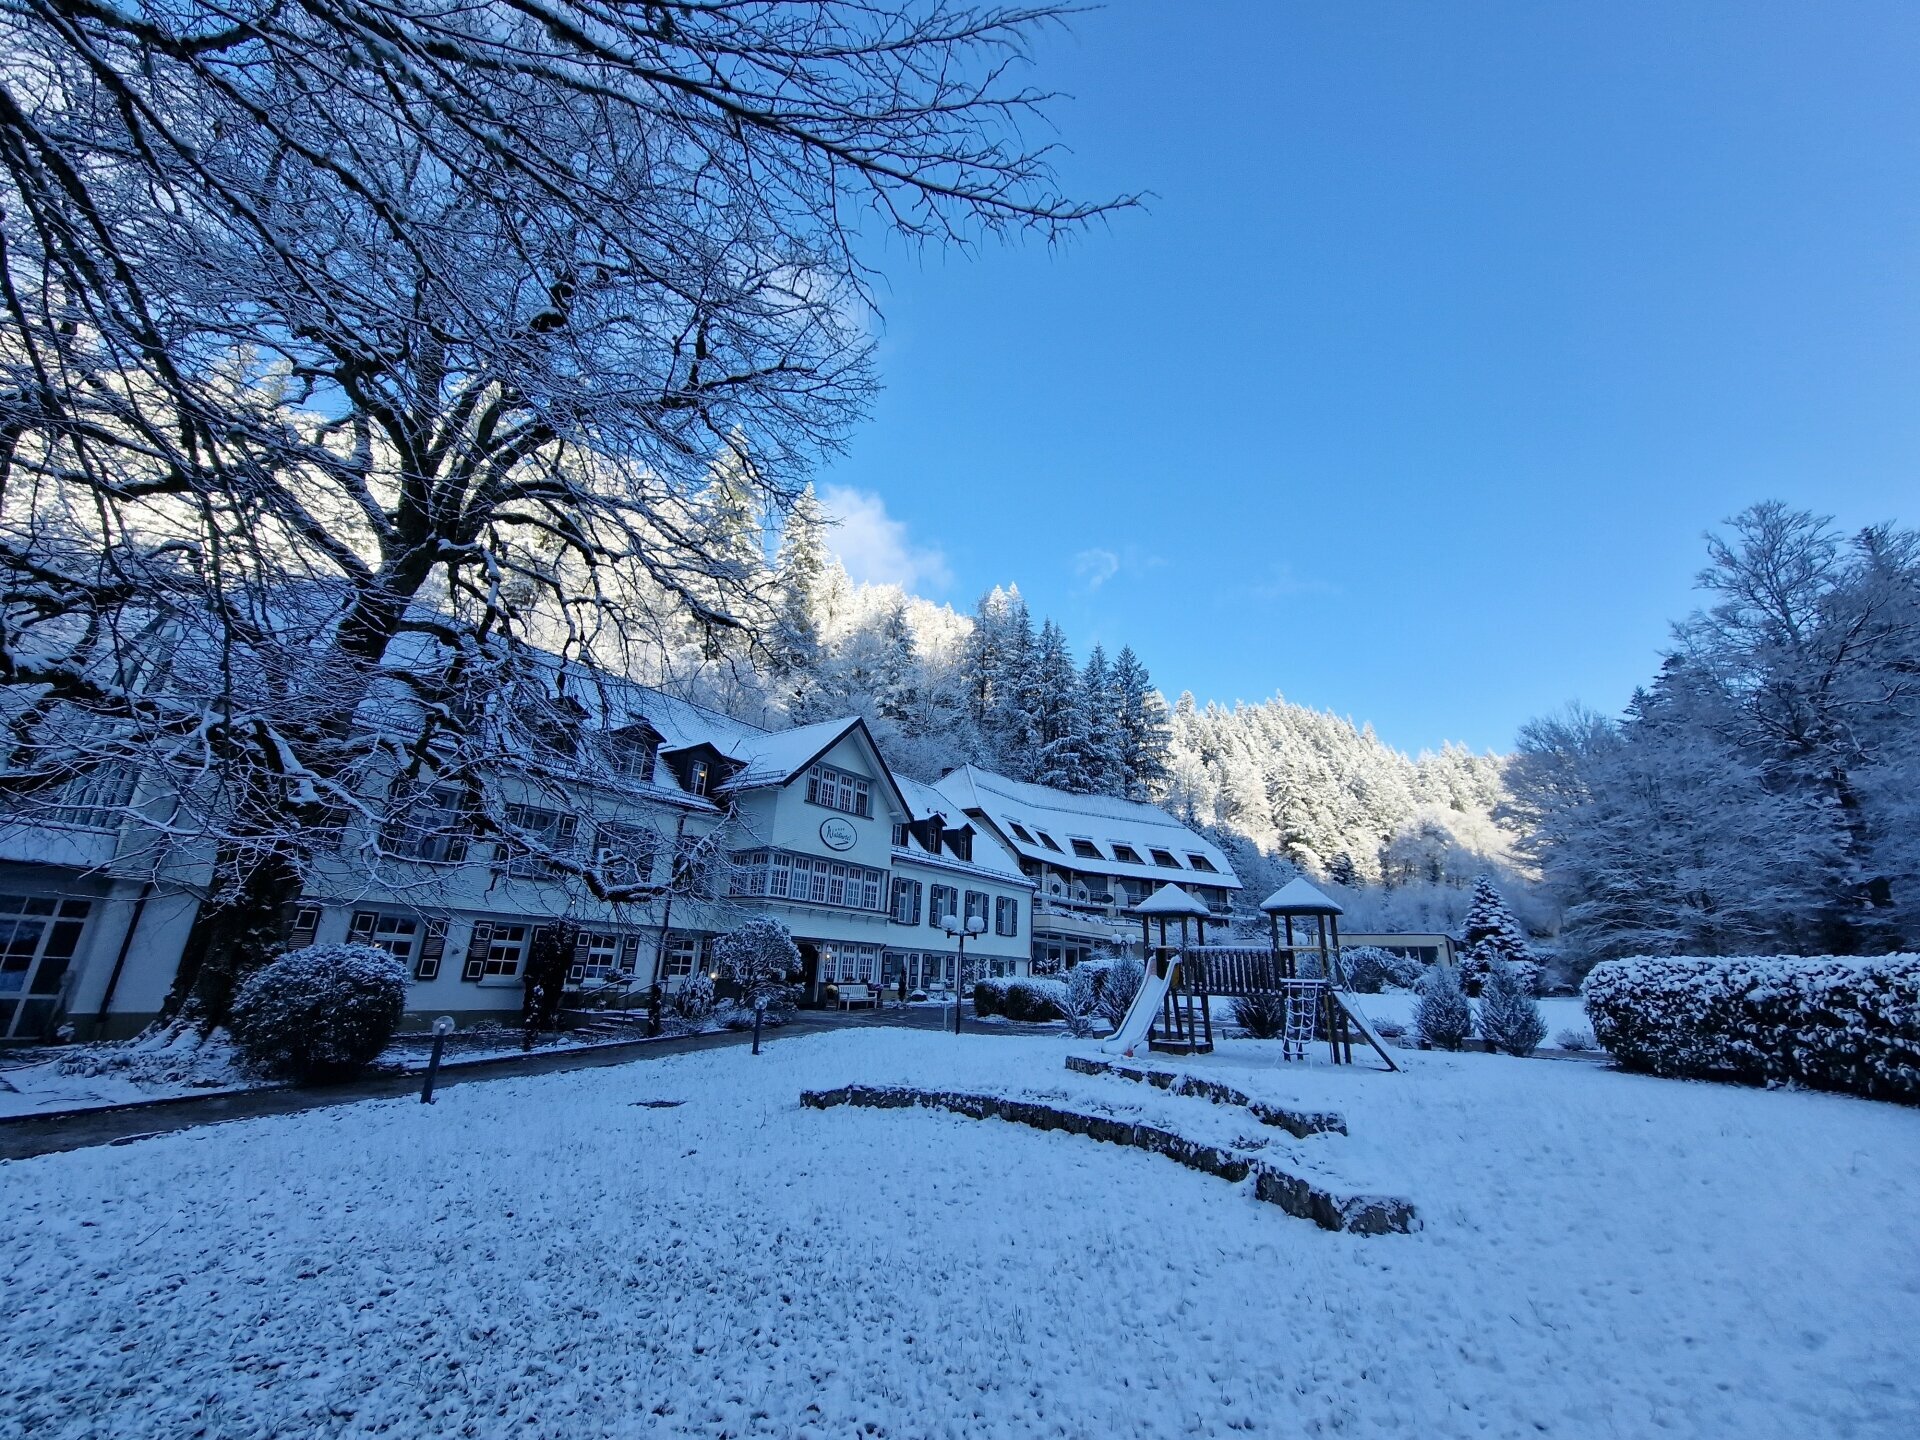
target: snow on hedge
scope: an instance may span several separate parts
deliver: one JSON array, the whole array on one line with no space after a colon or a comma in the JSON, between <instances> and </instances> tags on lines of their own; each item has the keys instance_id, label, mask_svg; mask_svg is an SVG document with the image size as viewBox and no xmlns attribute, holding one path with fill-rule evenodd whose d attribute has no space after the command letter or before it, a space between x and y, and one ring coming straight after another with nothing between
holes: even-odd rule
<instances>
[{"instance_id":1,"label":"snow on hedge","mask_svg":"<svg viewBox=\"0 0 1920 1440\"><path fill-rule=\"evenodd\" d=\"M406 964L386 950L360 943L313 946L288 952L256 972L238 989L228 1027L247 1061L267 1075L298 1079L326 1078L349 1073L374 1060L392 1037L404 1012L409 980Z\"/></svg>"},{"instance_id":2,"label":"snow on hedge","mask_svg":"<svg viewBox=\"0 0 1920 1440\"><path fill-rule=\"evenodd\" d=\"M1598 1040L1624 1066L1663 1075L1727 1078L1772 1085L1789 1083L1920 1104L1920 954L1874 957L1629 958L1600 963L1589 974L1581 990Z\"/></svg>"}]
</instances>

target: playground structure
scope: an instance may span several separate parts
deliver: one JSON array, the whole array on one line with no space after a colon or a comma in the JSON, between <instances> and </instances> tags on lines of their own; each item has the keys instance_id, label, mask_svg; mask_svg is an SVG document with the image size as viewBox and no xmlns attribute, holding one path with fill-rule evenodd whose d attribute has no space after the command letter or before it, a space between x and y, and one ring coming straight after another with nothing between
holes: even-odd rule
<instances>
[{"instance_id":1,"label":"playground structure","mask_svg":"<svg viewBox=\"0 0 1920 1440\"><path fill-rule=\"evenodd\" d=\"M1277 995L1284 1002L1283 1059L1306 1059L1317 1039L1325 1038L1334 1064L1352 1064L1355 1036L1377 1053L1390 1071L1399 1068L1351 995L1340 954L1338 919L1343 907L1301 877L1268 896L1261 907L1269 919L1271 937L1269 947L1211 946L1206 943L1207 907L1176 885L1166 884L1132 910L1141 918L1146 974L1140 989L1117 1031L1102 1044L1107 1052L1131 1055L1143 1039L1152 1051L1177 1054L1209 1053L1213 1048L1210 1002L1213 996ZM1305 940L1296 940L1296 922L1312 921ZM1170 922L1178 922L1177 940L1169 934Z\"/></svg>"}]
</instances>

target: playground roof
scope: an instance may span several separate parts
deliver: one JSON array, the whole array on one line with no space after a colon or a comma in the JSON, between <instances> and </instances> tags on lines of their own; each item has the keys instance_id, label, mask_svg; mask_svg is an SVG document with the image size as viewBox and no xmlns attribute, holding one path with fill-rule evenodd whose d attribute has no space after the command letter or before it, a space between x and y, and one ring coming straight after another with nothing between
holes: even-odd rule
<instances>
[{"instance_id":1,"label":"playground roof","mask_svg":"<svg viewBox=\"0 0 1920 1440\"><path fill-rule=\"evenodd\" d=\"M1279 915L1300 914L1336 915L1344 913L1344 908L1302 877L1296 877L1264 900L1259 908L1266 913Z\"/></svg>"},{"instance_id":2,"label":"playground roof","mask_svg":"<svg viewBox=\"0 0 1920 1440\"><path fill-rule=\"evenodd\" d=\"M1211 919L1212 912L1207 906L1178 885L1168 882L1132 909L1133 913L1150 916L1192 916Z\"/></svg>"}]
</instances>

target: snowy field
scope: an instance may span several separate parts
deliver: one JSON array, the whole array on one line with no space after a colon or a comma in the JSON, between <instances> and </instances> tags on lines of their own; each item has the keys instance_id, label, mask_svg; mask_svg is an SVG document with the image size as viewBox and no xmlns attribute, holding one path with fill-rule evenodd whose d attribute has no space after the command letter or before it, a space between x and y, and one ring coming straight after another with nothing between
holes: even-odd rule
<instances>
[{"instance_id":1,"label":"snowy field","mask_svg":"<svg viewBox=\"0 0 1920 1440\"><path fill-rule=\"evenodd\" d=\"M1920 1434L1920 1228L1912 1223L1920 1112L1850 1099L1635 1078L1587 1065L1398 1051L1410 1073L1274 1065L1270 1048L1237 1041L1194 1067L1265 1097L1343 1109L1354 1133L1297 1142L1220 1108L1062 1069L1066 1040L864 1029L616 1067L452 1088L433 1106L384 1100L0 1165L13 1249L0 1286L0 1433L42 1436L798 1436L953 1437L1284 1436L1903 1437ZM933 1112L802 1111L799 1090L859 1080L1025 1089L1275 1138L1276 1152L1326 1173L1388 1183L1421 1206L1424 1231L1369 1239L1328 1233L1159 1156Z\"/></svg>"}]
</instances>

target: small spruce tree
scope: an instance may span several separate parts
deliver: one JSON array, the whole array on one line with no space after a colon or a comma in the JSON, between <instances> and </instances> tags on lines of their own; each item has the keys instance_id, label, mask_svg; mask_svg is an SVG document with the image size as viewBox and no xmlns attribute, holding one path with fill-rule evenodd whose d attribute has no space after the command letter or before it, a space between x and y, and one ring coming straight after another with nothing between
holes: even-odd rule
<instances>
[{"instance_id":1,"label":"small spruce tree","mask_svg":"<svg viewBox=\"0 0 1920 1440\"><path fill-rule=\"evenodd\" d=\"M1539 975L1538 961L1528 944L1524 933L1495 887L1490 876L1483 874L1476 878L1471 899L1464 923L1463 944L1460 963L1460 981L1468 995L1478 995L1491 965L1498 963L1531 967L1522 974Z\"/></svg>"},{"instance_id":2,"label":"small spruce tree","mask_svg":"<svg viewBox=\"0 0 1920 1440\"><path fill-rule=\"evenodd\" d=\"M1480 1033L1492 1049L1515 1056L1530 1055L1544 1039L1547 1027L1538 1005L1511 965L1495 962L1488 970L1482 989L1478 1020Z\"/></svg>"},{"instance_id":3,"label":"small spruce tree","mask_svg":"<svg viewBox=\"0 0 1920 1440\"><path fill-rule=\"evenodd\" d=\"M1455 1051L1473 1029L1472 1012L1453 969L1445 964L1436 964L1422 978L1414 1017L1417 1030L1429 1044Z\"/></svg>"}]
</instances>

